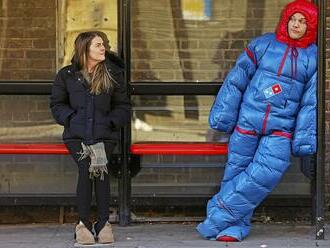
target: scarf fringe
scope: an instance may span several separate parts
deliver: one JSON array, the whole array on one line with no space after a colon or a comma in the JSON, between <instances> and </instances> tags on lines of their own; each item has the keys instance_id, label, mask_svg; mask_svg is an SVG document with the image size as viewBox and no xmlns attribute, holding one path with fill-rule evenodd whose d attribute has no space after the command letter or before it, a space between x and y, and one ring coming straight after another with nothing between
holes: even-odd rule
<instances>
[{"instance_id":1,"label":"scarf fringe","mask_svg":"<svg viewBox=\"0 0 330 248\"><path fill-rule=\"evenodd\" d=\"M89 157L90 158L89 171L89 175L90 179L96 178L100 177L100 180L104 180L104 173L108 174L108 170L107 165L108 161L106 156L105 147L103 142L101 142L91 145L86 145L83 143L81 143L82 147L82 151L78 152L80 156L78 160L79 161Z\"/></svg>"}]
</instances>

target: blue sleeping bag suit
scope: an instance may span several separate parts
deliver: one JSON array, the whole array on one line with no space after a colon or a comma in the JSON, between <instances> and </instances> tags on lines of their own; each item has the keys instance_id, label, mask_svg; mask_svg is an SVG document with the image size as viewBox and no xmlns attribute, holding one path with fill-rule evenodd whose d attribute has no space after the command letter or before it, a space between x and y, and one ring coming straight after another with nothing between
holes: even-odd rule
<instances>
[{"instance_id":1,"label":"blue sleeping bag suit","mask_svg":"<svg viewBox=\"0 0 330 248\"><path fill-rule=\"evenodd\" d=\"M197 229L202 236L208 239L215 239L222 236L230 236L240 241L248 235L250 230L250 220L256 206L274 189L289 166L291 153L302 156L316 153L316 109L317 101L316 97L317 75L317 48L315 44L317 24L317 11L313 4L298 0L287 5L284 10L276 33L268 33L251 41L226 78L218 94L210 112L209 121L211 127L217 130L232 133L229 143L228 160L221 186L221 190L208 201L206 219L198 225ZM302 13L307 18L307 32L300 40L293 40L288 36L287 27L289 18L296 12Z\"/></svg>"}]
</instances>

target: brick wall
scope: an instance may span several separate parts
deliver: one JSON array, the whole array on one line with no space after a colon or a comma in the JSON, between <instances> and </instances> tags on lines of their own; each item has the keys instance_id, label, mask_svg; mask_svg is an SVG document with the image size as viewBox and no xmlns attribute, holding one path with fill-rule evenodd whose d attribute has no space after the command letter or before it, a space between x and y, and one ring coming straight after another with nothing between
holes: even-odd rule
<instances>
[{"instance_id":1,"label":"brick wall","mask_svg":"<svg viewBox=\"0 0 330 248\"><path fill-rule=\"evenodd\" d=\"M133 20L132 37L132 81L222 81L224 77L250 39L266 32L274 31L279 18L281 9L288 1L275 0L269 1L247 0L234 0L212 1L212 6L210 19L200 20L184 19L183 14L185 10L182 2L177 0L157 1L140 0L132 2L132 16Z\"/></svg>"},{"instance_id":2,"label":"brick wall","mask_svg":"<svg viewBox=\"0 0 330 248\"><path fill-rule=\"evenodd\" d=\"M17 80L26 80L28 85L28 80L53 80L56 70L56 0L42 0L38 1L20 0L13 0L11 1L1 1L0 8L0 80L6 81ZM49 107L48 96L2 96L0 102L0 111L1 117L0 126L1 142L18 142L29 141L49 141L60 138L60 133L53 120L50 114Z\"/></svg>"},{"instance_id":3,"label":"brick wall","mask_svg":"<svg viewBox=\"0 0 330 248\"><path fill-rule=\"evenodd\" d=\"M56 50L56 11L55 0L40 0L36 1L26 0L11 0L9 1L1 1L0 12L0 80L37 80L52 79L55 71Z\"/></svg>"},{"instance_id":4,"label":"brick wall","mask_svg":"<svg viewBox=\"0 0 330 248\"><path fill-rule=\"evenodd\" d=\"M45 142L61 142L61 137L62 127L55 123L49 109L49 96L33 96L27 95L23 96L13 95L8 95L0 97L0 114L1 118L0 125L0 143Z\"/></svg>"}]
</instances>

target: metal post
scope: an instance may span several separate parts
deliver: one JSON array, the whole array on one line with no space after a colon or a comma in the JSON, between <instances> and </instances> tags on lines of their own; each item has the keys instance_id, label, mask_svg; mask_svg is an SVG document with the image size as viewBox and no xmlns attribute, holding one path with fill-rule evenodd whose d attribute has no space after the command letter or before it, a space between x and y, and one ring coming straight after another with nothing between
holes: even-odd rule
<instances>
[{"instance_id":1,"label":"metal post","mask_svg":"<svg viewBox=\"0 0 330 248\"><path fill-rule=\"evenodd\" d=\"M326 7L327 1L322 0L318 0L317 3L319 7L318 28L318 87L317 91L318 103L318 146L317 158L316 173L316 217L315 221L316 225L316 240L323 240L325 235L324 234L325 230L324 226L325 222L324 220L325 196L325 182L324 178L325 166L325 84L325 72L326 67L325 65L326 53L325 49L326 31Z\"/></svg>"},{"instance_id":2,"label":"metal post","mask_svg":"<svg viewBox=\"0 0 330 248\"><path fill-rule=\"evenodd\" d=\"M120 177L118 183L119 193L118 197L119 201L119 224L123 226L130 224L130 206L131 184L131 180L129 170L129 151L131 140L131 133L130 124L122 130L122 136L121 134L122 142L121 146L123 162L122 163ZM118 0L119 11L120 15L119 19L120 41L120 46L119 55L124 59L125 65L125 81L127 88L129 87L130 77L130 0Z\"/></svg>"}]
</instances>

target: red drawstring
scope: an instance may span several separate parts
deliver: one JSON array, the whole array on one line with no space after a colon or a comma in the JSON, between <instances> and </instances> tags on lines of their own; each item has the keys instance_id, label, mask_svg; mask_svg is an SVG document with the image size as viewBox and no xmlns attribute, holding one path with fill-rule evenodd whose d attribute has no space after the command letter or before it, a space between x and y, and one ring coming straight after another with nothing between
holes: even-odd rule
<instances>
[{"instance_id":1,"label":"red drawstring","mask_svg":"<svg viewBox=\"0 0 330 248\"><path fill-rule=\"evenodd\" d=\"M297 58L299 53L298 52L297 48L292 46L288 45L281 61L279 69L277 75L280 76L281 74L286 60L289 50L291 50L291 78L294 79L295 79L297 71Z\"/></svg>"}]
</instances>

